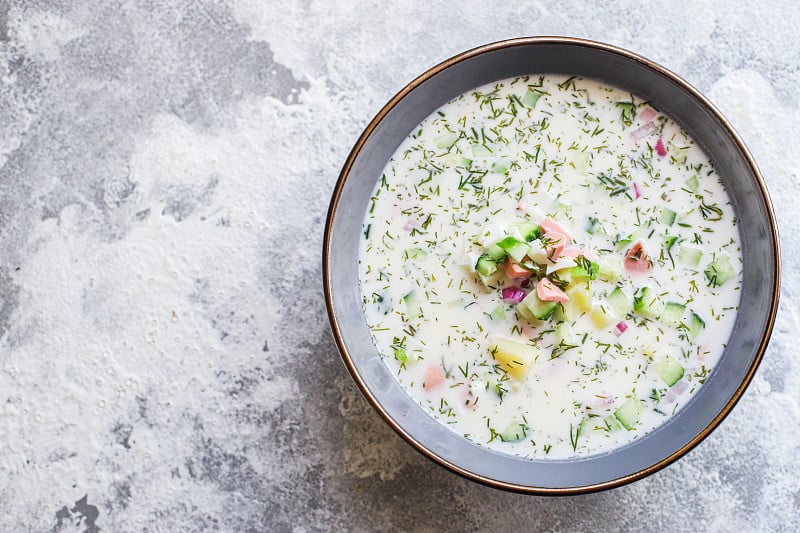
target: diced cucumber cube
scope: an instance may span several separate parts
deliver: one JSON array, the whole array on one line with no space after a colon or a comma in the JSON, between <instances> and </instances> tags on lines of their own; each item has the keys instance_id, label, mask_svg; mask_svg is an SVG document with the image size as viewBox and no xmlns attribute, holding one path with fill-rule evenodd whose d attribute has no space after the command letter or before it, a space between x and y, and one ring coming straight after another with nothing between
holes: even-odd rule
<instances>
[{"instance_id":1,"label":"diced cucumber cube","mask_svg":"<svg viewBox=\"0 0 800 533\"><path fill-rule=\"evenodd\" d=\"M655 319L660 317L664 309L664 303L652 289L646 286L642 288L634 298L634 311L642 316Z\"/></svg>"},{"instance_id":2,"label":"diced cucumber cube","mask_svg":"<svg viewBox=\"0 0 800 533\"><path fill-rule=\"evenodd\" d=\"M499 305L489 315L492 320L497 321L504 321L507 315L505 306Z\"/></svg>"},{"instance_id":3,"label":"diced cucumber cube","mask_svg":"<svg viewBox=\"0 0 800 533\"><path fill-rule=\"evenodd\" d=\"M471 148L473 157L480 157L482 158L491 157L493 154L492 150L485 145L476 143L471 145Z\"/></svg>"},{"instance_id":4,"label":"diced cucumber cube","mask_svg":"<svg viewBox=\"0 0 800 533\"><path fill-rule=\"evenodd\" d=\"M414 248L409 248L405 253L405 258L412 260L420 259L421 260L426 258L428 254L427 250L420 248L416 247Z\"/></svg>"},{"instance_id":5,"label":"diced cucumber cube","mask_svg":"<svg viewBox=\"0 0 800 533\"><path fill-rule=\"evenodd\" d=\"M490 259L498 262L505 258L507 254L502 248L495 244L496 245L489 246L486 250L485 255Z\"/></svg>"},{"instance_id":6,"label":"diced cucumber cube","mask_svg":"<svg viewBox=\"0 0 800 533\"><path fill-rule=\"evenodd\" d=\"M679 262L685 265L694 267L698 265L703 254L702 249L689 245L681 245L679 248L678 258Z\"/></svg>"},{"instance_id":7,"label":"diced cucumber cube","mask_svg":"<svg viewBox=\"0 0 800 533\"><path fill-rule=\"evenodd\" d=\"M625 429L630 430L634 428L640 419L642 415L646 410L646 406L644 402L636 398L630 398L620 407L614 413L615 416Z\"/></svg>"},{"instance_id":8,"label":"diced cucumber cube","mask_svg":"<svg viewBox=\"0 0 800 533\"><path fill-rule=\"evenodd\" d=\"M605 417L604 421L609 429L610 432L620 431L625 429L616 416L612 414Z\"/></svg>"},{"instance_id":9,"label":"diced cucumber cube","mask_svg":"<svg viewBox=\"0 0 800 533\"><path fill-rule=\"evenodd\" d=\"M670 387L679 381L684 376L684 367L676 360L668 355L656 361L655 368L660 378Z\"/></svg>"},{"instance_id":10,"label":"diced cucumber cube","mask_svg":"<svg viewBox=\"0 0 800 533\"><path fill-rule=\"evenodd\" d=\"M665 322L676 326L681 323L686 306L683 304L675 302L666 302L661 318Z\"/></svg>"},{"instance_id":11,"label":"diced cucumber cube","mask_svg":"<svg viewBox=\"0 0 800 533\"><path fill-rule=\"evenodd\" d=\"M571 280L576 282L594 280L598 278L599 264L595 262L588 262L589 270L585 266L580 264L569 269Z\"/></svg>"},{"instance_id":12,"label":"diced cucumber cube","mask_svg":"<svg viewBox=\"0 0 800 533\"><path fill-rule=\"evenodd\" d=\"M556 343L573 346L579 344L579 340L571 325L567 322L562 322L556 327L555 334Z\"/></svg>"},{"instance_id":13,"label":"diced cucumber cube","mask_svg":"<svg viewBox=\"0 0 800 533\"><path fill-rule=\"evenodd\" d=\"M522 307L527 309L532 317L538 320L546 320L552 315L558 305L557 302L548 301L544 301L539 298L534 289L518 304L517 308Z\"/></svg>"},{"instance_id":14,"label":"diced cucumber cube","mask_svg":"<svg viewBox=\"0 0 800 533\"><path fill-rule=\"evenodd\" d=\"M666 208L661 208L658 217L658 222L659 222L668 226L672 226L674 224L676 217L676 212L670 209Z\"/></svg>"},{"instance_id":15,"label":"diced cucumber cube","mask_svg":"<svg viewBox=\"0 0 800 533\"><path fill-rule=\"evenodd\" d=\"M705 274L709 281L709 285L713 287L717 287L722 285L735 276L735 273L732 265L728 257L724 255L720 255L713 261L705 271Z\"/></svg>"},{"instance_id":16,"label":"diced cucumber cube","mask_svg":"<svg viewBox=\"0 0 800 533\"><path fill-rule=\"evenodd\" d=\"M688 325L688 335L691 340L697 337L697 336L706 325L705 322L701 316L695 312L691 312Z\"/></svg>"},{"instance_id":17,"label":"diced cucumber cube","mask_svg":"<svg viewBox=\"0 0 800 533\"><path fill-rule=\"evenodd\" d=\"M604 281L615 282L620 278L622 271L622 260L618 257L608 256L604 256L597 259L598 270L598 278Z\"/></svg>"},{"instance_id":18,"label":"diced cucumber cube","mask_svg":"<svg viewBox=\"0 0 800 533\"><path fill-rule=\"evenodd\" d=\"M518 442L524 439L527 434L528 426L525 424L517 420L512 420L506 428L499 435L503 442Z\"/></svg>"},{"instance_id":19,"label":"diced cucumber cube","mask_svg":"<svg viewBox=\"0 0 800 533\"><path fill-rule=\"evenodd\" d=\"M630 299L619 287L615 287L607 297L608 305L615 313L621 317L625 317L631 310L632 303Z\"/></svg>"},{"instance_id":20,"label":"diced cucumber cube","mask_svg":"<svg viewBox=\"0 0 800 533\"><path fill-rule=\"evenodd\" d=\"M406 308L408 318L416 317L420 317L423 315L418 296L415 290L412 290L403 297Z\"/></svg>"},{"instance_id":21,"label":"diced cucumber cube","mask_svg":"<svg viewBox=\"0 0 800 533\"><path fill-rule=\"evenodd\" d=\"M444 159L445 166L449 168L454 167L462 167L467 168L471 166L472 161L468 159L457 153L449 152Z\"/></svg>"},{"instance_id":22,"label":"diced cucumber cube","mask_svg":"<svg viewBox=\"0 0 800 533\"><path fill-rule=\"evenodd\" d=\"M534 108L541 97L542 93L530 87L521 100L522 104L529 108Z\"/></svg>"},{"instance_id":23,"label":"diced cucumber cube","mask_svg":"<svg viewBox=\"0 0 800 533\"><path fill-rule=\"evenodd\" d=\"M436 137L434 140L435 145L440 149L449 149L456 143L460 136L459 133L452 132L448 132Z\"/></svg>"},{"instance_id":24,"label":"diced cucumber cube","mask_svg":"<svg viewBox=\"0 0 800 533\"><path fill-rule=\"evenodd\" d=\"M585 436L596 433L605 433L609 431L608 426L603 418L595 415L596 416L588 416L584 417L579 426L578 432L578 436Z\"/></svg>"},{"instance_id":25,"label":"diced cucumber cube","mask_svg":"<svg viewBox=\"0 0 800 533\"><path fill-rule=\"evenodd\" d=\"M509 162L503 159L499 159L492 164L491 168L492 172L499 174L506 174L508 170L509 166Z\"/></svg>"},{"instance_id":26,"label":"diced cucumber cube","mask_svg":"<svg viewBox=\"0 0 800 533\"><path fill-rule=\"evenodd\" d=\"M699 188L699 181L697 176L693 175L685 182L686 184L686 188L693 193L696 193Z\"/></svg>"},{"instance_id":27,"label":"diced cucumber cube","mask_svg":"<svg viewBox=\"0 0 800 533\"><path fill-rule=\"evenodd\" d=\"M497 271L497 261L490 258L488 255L484 254L485 255L480 256L476 263L475 267L475 271L484 276L490 276Z\"/></svg>"},{"instance_id":28,"label":"diced cucumber cube","mask_svg":"<svg viewBox=\"0 0 800 533\"><path fill-rule=\"evenodd\" d=\"M503 250L506 254L514 259L519 264L527 254L530 247L526 242L521 241L515 237L511 236L507 236L499 242L497 244L498 247Z\"/></svg>"},{"instance_id":29,"label":"diced cucumber cube","mask_svg":"<svg viewBox=\"0 0 800 533\"><path fill-rule=\"evenodd\" d=\"M535 240L541 236L541 231L540 227L536 224L531 222L524 222L516 226L516 227L523 239L528 242Z\"/></svg>"},{"instance_id":30,"label":"diced cucumber cube","mask_svg":"<svg viewBox=\"0 0 800 533\"><path fill-rule=\"evenodd\" d=\"M490 352L492 356L507 373L516 379L523 380L533 364L539 356L539 351L536 347L526 343L503 337L495 337L490 346Z\"/></svg>"}]
</instances>

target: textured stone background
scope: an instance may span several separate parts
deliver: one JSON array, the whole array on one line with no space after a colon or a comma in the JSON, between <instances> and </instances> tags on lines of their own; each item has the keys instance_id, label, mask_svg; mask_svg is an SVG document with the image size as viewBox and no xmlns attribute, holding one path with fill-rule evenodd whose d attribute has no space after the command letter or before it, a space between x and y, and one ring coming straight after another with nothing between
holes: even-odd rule
<instances>
[{"instance_id":1,"label":"textured stone background","mask_svg":"<svg viewBox=\"0 0 800 533\"><path fill-rule=\"evenodd\" d=\"M794 3L658 2L537 1L452 3L244 0L0 0L0 511L1 531L292 531L479 530L800 531L800 351L794 336L800 325L796 199L800 193L798 116L800 76L799 18ZM383 424L361 397L341 363L330 336L321 291L320 254L324 215L339 168L361 130L387 99L421 71L464 49L504 38L534 34L583 36L630 48L676 71L709 95L736 125L763 168L781 225L785 269L781 310L772 343L757 376L735 411L712 436L675 465L633 485L594 495L553 499L507 494L468 482L423 459Z\"/></svg>"}]
</instances>

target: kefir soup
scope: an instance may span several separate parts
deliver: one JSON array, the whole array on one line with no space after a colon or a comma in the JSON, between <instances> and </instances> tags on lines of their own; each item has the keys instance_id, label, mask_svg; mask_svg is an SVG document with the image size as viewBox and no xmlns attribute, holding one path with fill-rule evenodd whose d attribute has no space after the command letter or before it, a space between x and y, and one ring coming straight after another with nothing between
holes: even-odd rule
<instances>
[{"instance_id":1,"label":"kefir soup","mask_svg":"<svg viewBox=\"0 0 800 533\"><path fill-rule=\"evenodd\" d=\"M638 439L667 421L686 404L711 375L730 335L739 303L742 263L737 222L724 187L705 153L673 120L635 95L593 80L556 75L540 75L498 81L457 97L424 120L401 144L379 177L365 218L358 263L364 313L379 354L410 396L438 421L476 444L535 459L575 457L601 453Z\"/></svg>"}]
</instances>

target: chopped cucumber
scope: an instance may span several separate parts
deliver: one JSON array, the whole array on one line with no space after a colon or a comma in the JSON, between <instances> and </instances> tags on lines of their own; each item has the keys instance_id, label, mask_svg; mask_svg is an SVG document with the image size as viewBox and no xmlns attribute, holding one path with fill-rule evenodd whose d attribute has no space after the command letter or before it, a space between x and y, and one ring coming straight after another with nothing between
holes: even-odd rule
<instances>
[{"instance_id":1,"label":"chopped cucumber","mask_svg":"<svg viewBox=\"0 0 800 533\"><path fill-rule=\"evenodd\" d=\"M507 315L505 306L499 305L489 315L492 320L499 321L504 321Z\"/></svg>"},{"instance_id":2,"label":"chopped cucumber","mask_svg":"<svg viewBox=\"0 0 800 533\"><path fill-rule=\"evenodd\" d=\"M530 368L539 356L539 350L535 346L504 337L495 337L490 346L490 352L493 357L507 373L518 380L523 380Z\"/></svg>"},{"instance_id":3,"label":"chopped cucumber","mask_svg":"<svg viewBox=\"0 0 800 533\"><path fill-rule=\"evenodd\" d=\"M534 289L516 306L525 308L533 318L540 320L545 320L549 318L557 308L558 302L544 301L539 298Z\"/></svg>"},{"instance_id":4,"label":"chopped cucumber","mask_svg":"<svg viewBox=\"0 0 800 533\"><path fill-rule=\"evenodd\" d=\"M406 306L407 314L408 318L417 317L421 317L423 314L420 306L418 297L415 290L412 290L403 297L403 300Z\"/></svg>"},{"instance_id":5,"label":"chopped cucumber","mask_svg":"<svg viewBox=\"0 0 800 533\"><path fill-rule=\"evenodd\" d=\"M579 340L571 325L567 322L562 322L556 327L555 334L556 343L567 345L574 346L579 344Z\"/></svg>"},{"instance_id":6,"label":"chopped cucumber","mask_svg":"<svg viewBox=\"0 0 800 533\"><path fill-rule=\"evenodd\" d=\"M666 302L661 318L665 322L676 326L681 323L686 306L676 302Z\"/></svg>"},{"instance_id":7,"label":"chopped cucumber","mask_svg":"<svg viewBox=\"0 0 800 533\"><path fill-rule=\"evenodd\" d=\"M634 428L640 419L646 408L646 406L644 402L636 398L630 398L620 407L614 413L615 416L625 429L630 430Z\"/></svg>"},{"instance_id":8,"label":"chopped cucumber","mask_svg":"<svg viewBox=\"0 0 800 533\"><path fill-rule=\"evenodd\" d=\"M668 355L656 361L656 370L659 376L667 385L671 387L683 377L684 373L684 367L673 358Z\"/></svg>"},{"instance_id":9,"label":"chopped cucumber","mask_svg":"<svg viewBox=\"0 0 800 533\"><path fill-rule=\"evenodd\" d=\"M506 253L503 249L496 245L493 245L488 247L484 255L485 255L490 259L498 262L506 257Z\"/></svg>"},{"instance_id":10,"label":"chopped cucumber","mask_svg":"<svg viewBox=\"0 0 800 533\"><path fill-rule=\"evenodd\" d=\"M486 251L477 261L475 267L476 271L483 276L490 276L496 272L497 268L497 263L504 259L506 256L506 252L497 245L491 245Z\"/></svg>"},{"instance_id":11,"label":"chopped cucumber","mask_svg":"<svg viewBox=\"0 0 800 533\"><path fill-rule=\"evenodd\" d=\"M720 286L735 276L735 272L731 263L727 256L720 255L713 261L705 271L705 274L709 281L709 286L714 287Z\"/></svg>"},{"instance_id":12,"label":"chopped cucumber","mask_svg":"<svg viewBox=\"0 0 800 533\"><path fill-rule=\"evenodd\" d=\"M615 313L621 317L624 317L631 311L632 303L630 299L619 287L615 287L607 297L607 300L610 308L614 310Z\"/></svg>"},{"instance_id":13,"label":"chopped cucumber","mask_svg":"<svg viewBox=\"0 0 800 533\"><path fill-rule=\"evenodd\" d=\"M706 324L702 317L693 311L690 316L688 327L688 335L690 339L696 338L700 331L705 328Z\"/></svg>"},{"instance_id":14,"label":"chopped cucumber","mask_svg":"<svg viewBox=\"0 0 800 533\"><path fill-rule=\"evenodd\" d=\"M492 164L491 168L492 172L499 174L506 174L508 170L509 166L509 162L503 159L499 159Z\"/></svg>"},{"instance_id":15,"label":"chopped cucumber","mask_svg":"<svg viewBox=\"0 0 800 533\"><path fill-rule=\"evenodd\" d=\"M540 227L536 224L531 222L525 222L516 226L516 228L525 241L529 242L539 238L541 235L541 231Z\"/></svg>"},{"instance_id":16,"label":"chopped cucumber","mask_svg":"<svg viewBox=\"0 0 800 533\"><path fill-rule=\"evenodd\" d=\"M409 248L405 253L405 257L408 259L425 259L429 253L424 249L416 247L414 248Z\"/></svg>"},{"instance_id":17,"label":"chopped cucumber","mask_svg":"<svg viewBox=\"0 0 800 533\"><path fill-rule=\"evenodd\" d=\"M649 318L658 318L663 313L664 307L664 303L650 287L644 286L634 298L634 311L640 315Z\"/></svg>"},{"instance_id":18,"label":"chopped cucumber","mask_svg":"<svg viewBox=\"0 0 800 533\"><path fill-rule=\"evenodd\" d=\"M605 417L604 421L609 429L610 432L620 431L625 429L616 416L612 414Z\"/></svg>"},{"instance_id":19,"label":"chopped cucumber","mask_svg":"<svg viewBox=\"0 0 800 533\"><path fill-rule=\"evenodd\" d=\"M688 179L685 183L686 184L686 188L693 193L696 193L699 188L699 184L698 177L694 175Z\"/></svg>"},{"instance_id":20,"label":"chopped cucumber","mask_svg":"<svg viewBox=\"0 0 800 533\"><path fill-rule=\"evenodd\" d=\"M666 208L661 208L658 217L658 222L659 222L668 226L672 226L674 224L676 217L676 212L670 209Z\"/></svg>"},{"instance_id":21,"label":"chopped cucumber","mask_svg":"<svg viewBox=\"0 0 800 533\"><path fill-rule=\"evenodd\" d=\"M503 442L519 442L525 438L527 434L528 426L525 424L517 420L512 420L503 432L498 434Z\"/></svg>"},{"instance_id":22,"label":"chopped cucumber","mask_svg":"<svg viewBox=\"0 0 800 533\"><path fill-rule=\"evenodd\" d=\"M530 87L521 100L522 104L531 109L535 107L538 101L541 97L542 93L531 88Z\"/></svg>"},{"instance_id":23,"label":"chopped cucumber","mask_svg":"<svg viewBox=\"0 0 800 533\"><path fill-rule=\"evenodd\" d=\"M602 229L598 219L590 216L587 221L586 232L593 235Z\"/></svg>"},{"instance_id":24,"label":"chopped cucumber","mask_svg":"<svg viewBox=\"0 0 800 533\"><path fill-rule=\"evenodd\" d=\"M449 149L456 143L460 136L459 133L452 132L448 132L441 135L435 138L434 142L439 149Z\"/></svg>"},{"instance_id":25,"label":"chopped cucumber","mask_svg":"<svg viewBox=\"0 0 800 533\"><path fill-rule=\"evenodd\" d=\"M466 158L461 155L456 153L450 152L444 159L445 166L449 168L452 167L462 167L467 168L471 166L472 161Z\"/></svg>"},{"instance_id":26,"label":"chopped cucumber","mask_svg":"<svg viewBox=\"0 0 800 533\"><path fill-rule=\"evenodd\" d=\"M609 429L605 421L602 417L595 415L589 415L584 417L580 424L578 431L578 437L596 433L606 433Z\"/></svg>"},{"instance_id":27,"label":"chopped cucumber","mask_svg":"<svg viewBox=\"0 0 800 533\"><path fill-rule=\"evenodd\" d=\"M594 280L598 278L599 264L597 263L586 260L584 264L579 264L576 266L569 269L568 272L570 273L571 281L577 281L575 282ZM587 271L587 266L589 267Z\"/></svg>"},{"instance_id":28,"label":"chopped cucumber","mask_svg":"<svg viewBox=\"0 0 800 533\"><path fill-rule=\"evenodd\" d=\"M598 268L598 278L604 281L615 282L620 278L622 271L622 263L621 258L610 256L599 257L597 262Z\"/></svg>"},{"instance_id":29,"label":"chopped cucumber","mask_svg":"<svg viewBox=\"0 0 800 533\"><path fill-rule=\"evenodd\" d=\"M491 157L493 154L492 150L488 148L485 144L472 144L471 147L473 157Z\"/></svg>"},{"instance_id":30,"label":"chopped cucumber","mask_svg":"<svg viewBox=\"0 0 800 533\"><path fill-rule=\"evenodd\" d=\"M490 276L496 272L497 268L497 261L490 258L488 255L484 254L485 255L480 256L475 265L475 270L480 274L484 276Z\"/></svg>"},{"instance_id":31,"label":"chopped cucumber","mask_svg":"<svg viewBox=\"0 0 800 533\"><path fill-rule=\"evenodd\" d=\"M679 249L678 259L680 263L693 267L698 265L703 254L702 249L689 245L681 245Z\"/></svg>"},{"instance_id":32,"label":"chopped cucumber","mask_svg":"<svg viewBox=\"0 0 800 533\"><path fill-rule=\"evenodd\" d=\"M519 264L527 254L530 247L528 244L512 236L508 236L497 243L498 247L503 250L506 254L514 259Z\"/></svg>"}]
</instances>

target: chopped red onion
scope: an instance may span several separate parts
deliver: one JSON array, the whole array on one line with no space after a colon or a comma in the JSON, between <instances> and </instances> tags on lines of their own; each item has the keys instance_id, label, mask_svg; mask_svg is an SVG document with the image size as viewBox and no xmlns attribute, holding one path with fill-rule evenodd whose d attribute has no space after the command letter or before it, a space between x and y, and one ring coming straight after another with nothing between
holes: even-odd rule
<instances>
[{"instance_id":1,"label":"chopped red onion","mask_svg":"<svg viewBox=\"0 0 800 533\"><path fill-rule=\"evenodd\" d=\"M654 118L657 114L656 110L650 107L646 107L638 113L638 118L643 121L649 121Z\"/></svg>"},{"instance_id":2,"label":"chopped red onion","mask_svg":"<svg viewBox=\"0 0 800 533\"><path fill-rule=\"evenodd\" d=\"M630 133L631 136L635 142L638 142L654 133L658 129L652 121L650 121Z\"/></svg>"},{"instance_id":3,"label":"chopped red onion","mask_svg":"<svg viewBox=\"0 0 800 533\"><path fill-rule=\"evenodd\" d=\"M403 227L403 230L409 232L416 228L418 224L418 221L414 218L409 218Z\"/></svg>"},{"instance_id":4,"label":"chopped red onion","mask_svg":"<svg viewBox=\"0 0 800 533\"><path fill-rule=\"evenodd\" d=\"M664 397L664 401L667 403L672 403L688 388L688 384L684 380L680 380L671 388Z\"/></svg>"},{"instance_id":5,"label":"chopped red onion","mask_svg":"<svg viewBox=\"0 0 800 533\"><path fill-rule=\"evenodd\" d=\"M633 199L637 199L641 197L642 196L641 193L639 186L637 182L633 182L633 187L635 194L635 198Z\"/></svg>"},{"instance_id":6,"label":"chopped red onion","mask_svg":"<svg viewBox=\"0 0 800 533\"><path fill-rule=\"evenodd\" d=\"M660 136L655 146L655 150L657 154L661 157L667 156L667 152L665 148L661 137Z\"/></svg>"},{"instance_id":7,"label":"chopped red onion","mask_svg":"<svg viewBox=\"0 0 800 533\"><path fill-rule=\"evenodd\" d=\"M526 288L530 286L531 278L523 278L519 280L520 287L525 288Z\"/></svg>"},{"instance_id":8,"label":"chopped red onion","mask_svg":"<svg viewBox=\"0 0 800 533\"><path fill-rule=\"evenodd\" d=\"M525 291L517 287L506 287L502 289L502 296L503 300L510 301L515 303L519 303L524 299L526 295Z\"/></svg>"},{"instance_id":9,"label":"chopped red onion","mask_svg":"<svg viewBox=\"0 0 800 533\"><path fill-rule=\"evenodd\" d=\"M615 327L614 331L613 332L616 336L620 336L628 329L628 325L624 322L619 322Z\"/></svg>"}]
</instances>

